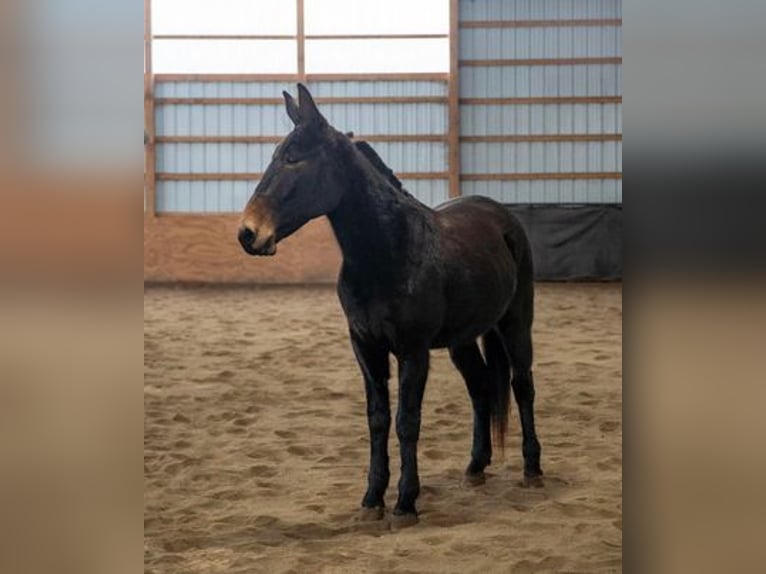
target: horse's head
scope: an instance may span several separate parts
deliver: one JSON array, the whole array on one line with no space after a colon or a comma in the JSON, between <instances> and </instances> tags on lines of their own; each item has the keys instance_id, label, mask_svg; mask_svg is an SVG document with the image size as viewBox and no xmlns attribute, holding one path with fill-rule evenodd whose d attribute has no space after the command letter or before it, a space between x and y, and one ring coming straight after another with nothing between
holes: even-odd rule
<instances>
[{"instance_id":1,"label":"horse's head","mask_svg":"<svg viewBox=\"0 0 766 574\"><path fill-rule=\"evenodd\" d=\"M240 224L238 238L245 251L252 255L274 255L277 242L293 233L311 219L328 213L336 207L340 200L344 187L340 177L344 169L335 152L341 144L351 145L348 137L335 130L321 114L307 89L298 83L299 105L287 92L283 92L287 113L295 127L277 147L271 161L244 210Z\"/></svg>"}]
</instances>

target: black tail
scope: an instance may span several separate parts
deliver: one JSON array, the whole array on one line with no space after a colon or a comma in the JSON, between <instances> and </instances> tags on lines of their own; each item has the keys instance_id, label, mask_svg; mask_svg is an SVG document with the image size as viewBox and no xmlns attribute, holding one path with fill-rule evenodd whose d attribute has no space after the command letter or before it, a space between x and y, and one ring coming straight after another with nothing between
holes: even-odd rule
<instances>
[{"instance_id":1,"label":"black tail","mask_svg":"<svg viewBox=\"0 0 766 574\"><path fill-rule=\"evenodd\" d=\"M506 242L513 255L517 265L517 296L519 290L531 289L530 288L534 281L534 265L531 247L529 238L522 224L513 214L509 212L511 216L511 224L505 235Z\"/></svg>"},{"instance_id":2,"label":"black tail","mask_svg":"<svg viewBox=\"0 0 766 574\"><path fill-rule=\"evenodd\" d=\"M499 448L502 454L504 451L504 443L507 430L511 388L510 365L503 342L498 332L493 329L487 332L483 337L484 352L490 376L490 416L494 445Z\"/></svg>"},{"instance_id":3,"label":"black tail","mask_svg":"<svg viewBox=\"0 0 766 574\"><path fill-rule=\"evenodd\" d=\"M493 328L483 336L484 353L490 376L490 416L494 443L503 453L505 437L507 433L511 388L511 365L503 337ZM511 305L511 312L516 314L516 320L522 313L531 325L533 309L534 271L530 242L521 223L511 213L511 224L506 235L506 241L517 264L516 288Z\"/></svg>"}]
</instances>

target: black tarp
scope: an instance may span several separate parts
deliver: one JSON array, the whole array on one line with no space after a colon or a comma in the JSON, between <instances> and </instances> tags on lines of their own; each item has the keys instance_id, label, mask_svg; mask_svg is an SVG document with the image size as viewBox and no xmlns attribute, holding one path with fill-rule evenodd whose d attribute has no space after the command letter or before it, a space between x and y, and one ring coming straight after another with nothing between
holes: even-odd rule
<instances>
[{"instance_id":1,"label":"black tarp","mask_svg":"<svg viewBox=\"0 0 766 574\"><path fill-rule=\"evenodd\" d=\"M532 245L536 280L617 280L622 278L622 205L514 205L508 206L521 222L527 231Z\"/></svg>"}]
</instances>

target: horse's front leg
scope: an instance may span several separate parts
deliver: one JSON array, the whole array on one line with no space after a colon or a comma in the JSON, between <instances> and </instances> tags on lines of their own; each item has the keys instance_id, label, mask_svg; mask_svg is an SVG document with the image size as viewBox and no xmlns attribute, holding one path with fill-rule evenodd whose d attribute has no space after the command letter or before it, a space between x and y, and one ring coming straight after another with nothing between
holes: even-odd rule
<instances>
[{"instance_id":1,"label":"horse's front leg","mask_svg":"<svg viewBox=\"0 0 766 574\"><path fill-rule=\"evenodd\" d=\"M390 474L387 446L391 419L389 398L388 381L390 375L388 351L384 347L364 342L352 335L352 346L363 375L367 402L367 413L370 438L370 463L368 477L368 488L364 496L360 516L361 520L374 520L384 518L384 497L389 481Z\"/></svg>"},{"instance_id":2,"label":"horse's front leg","mask_svg":"<svg viewBox=\"0 0 766 574\"><path fill-rule=\"evenodd\" d=\"M399 483L399 495L394 511L394 525L400 527L417 523L417 513L415 504L420 488L417 465L417 445L421 423L421 407L429 366L429 353L427 347L425 349L399 357L399 400L396 423L396 429L400 445L401 465L401 475Z\"/></svg>"}]
</instances>

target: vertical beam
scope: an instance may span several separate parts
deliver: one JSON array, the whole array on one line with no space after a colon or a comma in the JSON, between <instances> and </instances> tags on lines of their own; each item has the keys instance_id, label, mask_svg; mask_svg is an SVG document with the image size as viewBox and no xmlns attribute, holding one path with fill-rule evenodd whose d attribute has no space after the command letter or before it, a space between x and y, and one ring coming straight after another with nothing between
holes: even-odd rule
<instances>
[{"instance_id":1,"label":"vertical beam","mask_svg":"<svg viewBox=\"0 0 766 574\"><path fill-rule=\"evenodd\" d=\"M297 0L296 10L297 14L297 29L296 33L297 41L297 73L300 82L305 83L306 81L305 58L305 29L304 6L304 0Z\"/></svg>"},{"instance_id":2,"label":"vertical beam","mask_svg":"<svg viewBox=\"0 0 766 574\"><path fill-rule=\"evenodd\" d=\"M459 47L458 28L459 0L450 0L450 15L449 46L450 68L448 84L448 158L449 180L449 198L460 197L460 145L459 141L460 129L459 88Z\"/></svg>"},{"instance_id":3,"label":"vertical beam","mask_svg":"<svg viewBox=\"0 0 766 574\"><path fill-rule=\"evenodd\" d=\"M144 85L144 112L145 134L144 140L145 158L145 169L144 184L146 192L146 215L153 218L156 214L156 171L155 138L154 79L152 63L152 33L151 10L151 0L144 0L144 40L145 62Z\"/></svg>"}]
</instances>

